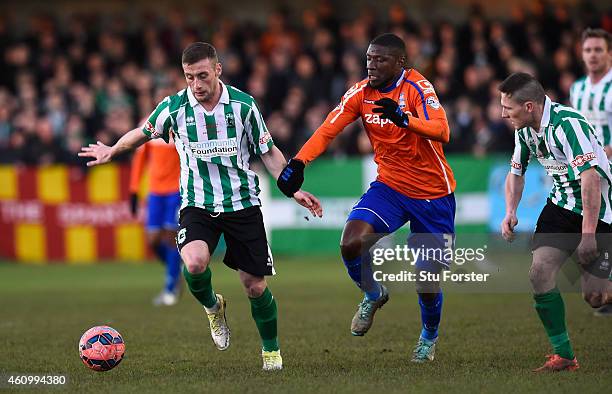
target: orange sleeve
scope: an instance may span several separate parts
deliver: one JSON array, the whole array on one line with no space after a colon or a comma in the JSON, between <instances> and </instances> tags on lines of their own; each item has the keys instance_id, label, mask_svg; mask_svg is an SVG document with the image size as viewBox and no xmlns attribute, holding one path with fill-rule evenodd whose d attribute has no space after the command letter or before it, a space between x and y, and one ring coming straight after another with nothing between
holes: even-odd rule
<instances>
[{"instance_id":1,"label":"orange sleeve","mask_svg":"<svg viewBox=\"0 0 612 394\"><path fill-rule=\"evenodd\" d=\"M140 182L144 168L146 158L147 154L147 149L148 144L144 143L141 147L139 147L136 151L132 160L132 164L131 168L129 189L131 193L138 193L140 187Z\"/></svg>"},{"instance_id":2,"label":"orange sleeve","mask_svg":"<svg viewBox=\"0 0 612 394\"><path fill-rule=\"evenodd\" d=\"M450 132L448 122L445 111L441 105L436 95L432 84L424 78L417 82L411 81L410 82L414 89L410 99L410 107L414 109L419 117L411 116L409 118L408 130L426 138L444 143L448 143L450 138Z\"/></svg>"},{"instance_id":3,"label":"orange sleeve","mask_svg":"<svg viewBox=\"0 0 612 394\"><path fill-rule=\"evenodd\" d=\"M360 110L365 83L358 83L348 90L342 98L338 106L331 111L323 123L313 134L303 146L296 156L297 159L307 164L315 159L324 152L333 139L348 125L357 119L360 115Z\"/></svg>"}]
</instances>

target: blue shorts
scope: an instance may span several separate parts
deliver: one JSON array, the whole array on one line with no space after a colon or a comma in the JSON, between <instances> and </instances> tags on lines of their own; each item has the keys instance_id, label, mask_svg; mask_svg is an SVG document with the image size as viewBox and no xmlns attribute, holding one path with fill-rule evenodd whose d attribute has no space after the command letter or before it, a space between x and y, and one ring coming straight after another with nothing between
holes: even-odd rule
<instances>
[{"instance_id":1,"label":"blue shorts","mask_svg":"<svg viewBox=\"0 0 612 394\"><path fill-rule=\"evenodd\" d=\"M385 234L393 233L409 221L411 234L408 239L408 247L438 247L445 248L453 245L447 245L453 242L455 233L454 222L456 206L454 193L435 199L416 199L408 197L394 190L380 181L373 181L368 190L355 205L349 215L347 221L356 220L364 221L372 225L376 233ZM419 259L416 263L417 268L433 272L438 271L442 268L449 268L449 261L440 261L432 262Z\"/></svg>"},{"instance_id":2,"label":"blue shorts","mask_svg":"<svg viewBox=\"0 0 612 394\"><path fill-rule=\"evenodd\" d=\"M149 194L148 199L147 231L155 231L163 229L174 231L176 231L178 227L178 213L181 202L180 193L176 193L159 195L157 194Z\"/></svg>"}]
</instances>

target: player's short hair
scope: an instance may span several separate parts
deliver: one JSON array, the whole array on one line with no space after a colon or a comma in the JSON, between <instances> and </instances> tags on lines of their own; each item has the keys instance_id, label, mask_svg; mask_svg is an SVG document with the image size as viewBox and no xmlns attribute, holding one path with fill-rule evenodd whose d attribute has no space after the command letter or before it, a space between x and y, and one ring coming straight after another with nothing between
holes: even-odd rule
<instances>
[{"instance_id":1,"label":"player's short hair","mask_svg":"<svg viewBox=\"0 0 612 394\"><path fill-rule=\"evenodd\" d=\"M543 103L545 99L545 92L542 86L534 77L527 73L520 72L512 74L508 77L499 85L498 90L514 100L518 103L522 104L528 101L532 101L538 103Z\"/></svg>"},{"instance_id":2,"label":"player's short hair","mask_svg":"<svg viewBox=\"0 0 612 394\"><path fill-rule=\"evenodd\" d=\"M589 38L603 38L606 43L606 49L609 50L611 49L612 41L612 35L604 29L598 28L592 29L594 28L587 27L582 34L581 40L582 44Z\"/></svg>"},{"instance_id":3,"label":"player's short hair","mask_svg":"<svg viewBox=\"0 0 612 394\"><path fill-rule=\"evenodd\" d=\"M406 54L406 47L404 41L398 36L394 34L390 33L384 33L374 38L370 43L370 45L377 45L391 49L401 56Z\"/></svg>"},{"instance_id":4,"label":"player's short hair","mask_svg":"<svg viewBox=\"0 0 612 394\"><path fill-rule=\"evenodd\" d=\"M193 64L201 60L206 59L211 59L215 62L219 61L218 60L217 53L215 47L208 43L202 42L194 42L185 48L182 54L182 63L188 65Z\"/></svg>"}]
</instances>

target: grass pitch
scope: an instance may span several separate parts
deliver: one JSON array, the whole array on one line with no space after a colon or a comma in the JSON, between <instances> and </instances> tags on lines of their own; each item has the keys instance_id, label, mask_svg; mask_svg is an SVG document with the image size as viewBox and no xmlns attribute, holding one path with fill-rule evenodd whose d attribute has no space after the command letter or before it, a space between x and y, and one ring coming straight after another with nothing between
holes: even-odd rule
<instances>
[{"instance_id":1,"label":"grass pitch","mask_svg":"<svg viewBox=\"0 0 612 394\"><path fill-rule=\"evenodd\" d=\"M608 392L612 383L612 319L596 318L577 293L565 295L570 335L581 366L579 372L535 375L529 370L542 364L550 346L532 306L531 294L446 294L440 341L434 363L415 365L408 361L420 329L420 318L415 295L410 292L392 292L390 302L377 314L374 326L364 338L350 336L349 324L360 297L337 258L293 259L276 257L278 275L268 281L279 306L279 331L285 370L279 373L261 372L260 344L248 301L242 291L236 273L217 262L212 265L214 289L228 299L228 321L232 330L232 344L226 352L217 351L211 341L205 314L192 296L186 293L177 307L155 308L150 303L162 283L162 265L99 264L92 266L31 266L0 264L0 343L4 353L0 359L0 374L63 374L69 381L60 389L72 392L372 392L538 392L573 393ZM92 325L109 324L122 333L126 342L126 354L122 363L112 371L100 373L87 369L78 358L77 343L82 333ZM0 382L0 390L12 387Z\"/></svg>"}]
</instances>

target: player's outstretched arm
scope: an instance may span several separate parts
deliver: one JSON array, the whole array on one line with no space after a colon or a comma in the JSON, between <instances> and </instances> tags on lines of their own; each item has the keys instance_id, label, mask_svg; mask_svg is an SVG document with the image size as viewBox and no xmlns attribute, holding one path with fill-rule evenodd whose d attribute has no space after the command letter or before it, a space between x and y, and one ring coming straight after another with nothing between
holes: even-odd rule
<instances>
[{"instance_id":1,"label":"player's outstretched arm","mask_svg":"<svg viewBox=\"0 0 612 394\"><path fill-rule=\"evenodd\" d=\"M512 242L514 239L514 229L518 222L516 213L523 191L525 182L524 177L510 173L508 173L505 184L506 214L501 224L501 230L503 238L508 242Z\"/></svg>"},{"instance_id":2,"label":"player's outstretched arm","mask_svg":"<svg viewBox=\"0 0 612 394\"><path fill-rule=\"evenodd\" d=\"M94 159L94 160L87 162L87 166L92 166L106 163L111 161L117 155L126 151L134 149L141 145L149 140L149 137L144 134L140 128L136 128L126 133L111 147L106 145L99 141L95 144L88 144L90 146L82 147L81 152L77 153L79 157L89 157Z\"/></svg>"}]
</instances>

